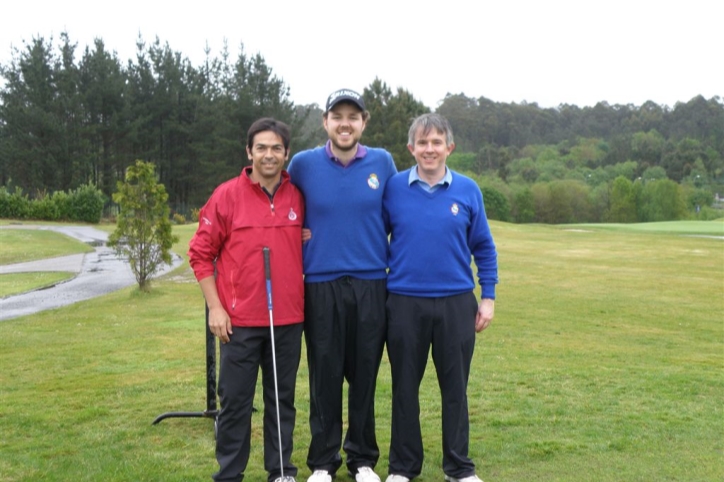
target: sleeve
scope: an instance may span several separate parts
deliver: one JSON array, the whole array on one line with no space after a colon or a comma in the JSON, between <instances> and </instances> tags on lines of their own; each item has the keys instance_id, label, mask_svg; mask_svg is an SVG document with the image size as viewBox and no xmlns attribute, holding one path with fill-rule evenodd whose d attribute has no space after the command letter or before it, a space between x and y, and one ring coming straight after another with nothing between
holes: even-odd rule
<instances>
[{"instance_id":1,"label":"sleeve","mask_svg":"<svg viewBox=\"0 0 724 482\"><path fill-rule=\"evenodd\" d=\"M495 299L495 289L498 282L497 252L485 211L482 194L478 185L471 181L473 195L471 201L471 222L468 234L468 244L477 268L478 281L481 287L482 298Z\"/></svg>"},{"instance_id":2,"label":"sleeve","mask_svg":"<svg viewBox=\"0 0 724 482\"><path fill-rule=\"evenodd\" d=\"M225 218L221 211L222 205L220 201L220 194L217 190L199 212L199 225L189 244L189 263L198 281L214 274L214 262L218 256L226 236Z\"/></svg>"}]
</instances>

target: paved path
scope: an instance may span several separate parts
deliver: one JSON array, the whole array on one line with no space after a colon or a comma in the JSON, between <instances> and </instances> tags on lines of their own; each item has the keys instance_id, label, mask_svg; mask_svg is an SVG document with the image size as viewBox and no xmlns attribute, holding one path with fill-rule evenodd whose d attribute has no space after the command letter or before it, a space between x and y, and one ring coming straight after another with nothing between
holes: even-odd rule
<instances>
[{"instance_id":1,"label":"paved path","mask_svg":"<svg viewBox=\"0 0 724 482\"><path fill-rule=\"evenodd\" d=\"M0 299L0 320L5 320L67 305L99 296L133 285L136 281L128 263L116 255L115 251L105 245L108 236L105 232L89 226L43 226L9 225L0 228L8 229L13 228L54 230L95 246L94 252L64 256L23 263L0 266L0 274L39 271L62 271L78 273L74 278L50 287ZM156 276L164 275L182 264L182 258L174 254L171 266L166 264Z\"/></svg>"}]
</instances>

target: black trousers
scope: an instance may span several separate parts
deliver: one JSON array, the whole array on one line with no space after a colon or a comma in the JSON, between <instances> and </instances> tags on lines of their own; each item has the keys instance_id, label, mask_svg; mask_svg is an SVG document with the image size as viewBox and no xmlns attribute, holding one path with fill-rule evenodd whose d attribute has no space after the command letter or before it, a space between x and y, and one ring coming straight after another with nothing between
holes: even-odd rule
<instances>
[{"instance_id":1,"label":"black trousers","mask_svg":"<svg viewBox=\"0 0 724 482\"><path fill-rule=\"evenodd\" d=\"M271 481L281 474L280 465L270 328L246 328L234 327L229 342L221 345L221 358L218 388L221 408L217 421L216 457L219 464L219 471L212 476L216 482L229 481L237 482L243 480L250 452L252 408L259 367L261 367L264 408L263 422L264 444L264 465ZM285 475L297 476L297 468L290 462L293 446L293 434L296 412L294 403L296 378L300 360L303 323L274 327L281 432Z\"/></svg>"},{"instance_id":2,"label":"black trousers","mask_svg":"<svg viewBox=\"0 0 724 482\"><path fill-rule=\"evenodd\" d=\"M386 331L385 301L386 297L386 280L363 280L350 277L343 277L332 281L305 284L305 336L309 368L311 441L306 465L312 470L326 470L334 475L341 465L340 447L345 448L347 469L353 474L362 466L374 467L379 459L379 449L376 441L374 405L376 381L382 356ZM348 381L348 429L342 445L343 383Z\"/></svg>"},{"instance_id":3,"label":"black trousers","mask_svg":"<svg viewBox=\"0 0 724 482\"><path fill-rule=\"evenodd\" d=\"M389 459L389 473L402 475L412 479L421 473L424 456L423 444L419 418L420 413L419 392L431 346L433 359L441 392L442 408L443 469L446 475L461 478L475 474L475 466L468 457L469 439L469 422L467 398L467 386L475 343L475 318L478 306L476 296L472 293L436 298L411 297L389 293L387 302L388 328L387 350L391 366L393 392L391 441Z\"/></svg>"}]
</instances>

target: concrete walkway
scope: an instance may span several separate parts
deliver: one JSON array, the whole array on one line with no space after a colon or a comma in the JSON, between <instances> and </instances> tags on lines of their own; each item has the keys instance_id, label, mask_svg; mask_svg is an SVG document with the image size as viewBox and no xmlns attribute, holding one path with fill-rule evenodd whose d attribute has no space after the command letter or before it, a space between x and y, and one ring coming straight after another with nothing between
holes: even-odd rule
<instances>
[{"instance_id":1,"label":"concrete walkway","mask_svg":"<svg viewBox=\"0 0 724 482\"><path fill-rule=\"evenodd\" d=\"M133 285L136 281L127 261L118 257L113 249L106 247L107 233L89 226L47 226L10 225L0 227L0 229L40 229L56 231L78 239L95 247L94 251L86 254L77 254L15 264L0 266L0 274L40 271L60 271L78 273L74 278L47 288L10 296L0 299L0 320L6 320L68 305L112 292ZM154 277L161 276L180 266L183 260L180 256L173 254L172 264L164 266Z\"/></svg>"}]
</instances>

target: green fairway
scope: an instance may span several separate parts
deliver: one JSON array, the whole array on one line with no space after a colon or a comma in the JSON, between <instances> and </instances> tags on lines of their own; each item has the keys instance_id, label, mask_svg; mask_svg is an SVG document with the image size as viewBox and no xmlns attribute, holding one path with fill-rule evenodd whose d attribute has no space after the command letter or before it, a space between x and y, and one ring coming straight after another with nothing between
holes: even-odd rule
<instances>
[{"instance_id":1,"label":"green fairway","mask_svg":"<svg viewBox=\"0 0 724 482\"><path fill-rule=\"evenodd\" d=\"M674 221L643 223L619 224L599 224L569 225L561 226L565 229L586 228L601 230L613 230L633 232L650 233L662 233L688 235L707 235L724 237L724 220L720 219L715 221Z\"/></svg>"},{"instance_id":2,"label":"green fairway","mask_svg":"<svg viewBox=\"0 0 724 482\"><path fill-rule=\"evenodd\" d=\"M10 226L0 229L0 265L11 264L67 255L90 252L94 249L87 244L60 233L47 230L25 229L15 228Z\"/></svg>"},{"instance_id":3,"label":"green fairway","mask_svg":"<svg viewBox=\"0 0 724 482\"><path fill-rule=\"evenodd\" d=\"M690 235L721 235L722 222L712 222L712 232L695 223L670 224L653 232L640 225L531 226L491 223L499 253L500 274L495 317L490 328L478 336L469 389L471 424L470 454L485 481L724 481L724 240ZM153 418L168 411L200 411L206 409L203 298L187 264L157 282L148 295L132 288L60 309L0 323L0 481L207 481L215 469L213 423L207 419L169 419L152 427ZM426 456L421 482L442 482L440 403L432 361L421 388L421 418ZM300 469L300 482L310 475L304 461L309 440L307 368L303 357L298 378L294 461ZM389 365L384 358L380 372L376 402L377 432L381 453L377 474L386 475L391 393ZM245 481L264 481L261 414L255 415L251 458ZM181 240L173 252L184 254L195 225L174 227ZM341 469L336 481L353 481ZM264 406L258 393L255 406Z\"/></svg>"}]
</instances>

